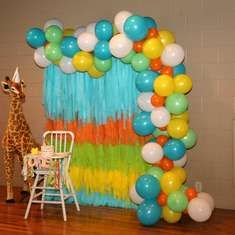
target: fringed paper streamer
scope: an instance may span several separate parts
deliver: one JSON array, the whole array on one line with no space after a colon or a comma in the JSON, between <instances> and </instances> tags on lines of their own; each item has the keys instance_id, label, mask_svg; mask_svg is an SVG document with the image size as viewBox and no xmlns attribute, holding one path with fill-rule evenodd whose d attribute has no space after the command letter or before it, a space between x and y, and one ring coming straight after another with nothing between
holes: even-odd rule
<instances>
[{"instance_id":1,"label":"fringed paper streamer","mask_svg":"<svg viewBox=\"0 0 235 235\"><path fill-rule=\"evenodd\" d=\"M69 121L76 120L80 120L84 123L93 123L102 124L107 122L107 119L111 117L114 120L123 118L127 119L137 112L138 112L136 101L138 94L138 92L135 86L135 80L137 73L128 65L124 64L117 59L113 58L112 69L104 75L106 76L99 79L93 79L86 73L77 72L72 74L65 74L55 65L51 65L46 68L44 75L45 79L44 84L44 103L47 116L51 119L55 120L59 119Z\"/></svg>"},{"instance_id":2,"label":"fringed paper streamer","mask_svg":"<svg viewBox=\"0 0 235 235\"><path fill-rule=\"evenodd\" d=\"M106 144L130 144L132 145L138 143L142 144L146 142L149 137L145 137L139 136L135 133L132 127L132 119L130 118L126 120L122 119L114 121L110 117L107 121L107 123L98 125L91 123L82 124L77 121L65 122L61 120L57 120L55 121L51 120L47 120L46 127L47 130L68 130L72 131L75 135L75 141L78 143Z\"/></svg>"}]
</instances>

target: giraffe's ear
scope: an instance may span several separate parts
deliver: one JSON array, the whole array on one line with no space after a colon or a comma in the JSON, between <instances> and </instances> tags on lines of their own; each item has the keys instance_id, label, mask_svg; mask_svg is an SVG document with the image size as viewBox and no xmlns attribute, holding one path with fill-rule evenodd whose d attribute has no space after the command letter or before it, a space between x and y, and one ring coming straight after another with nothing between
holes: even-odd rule
<instances>
[{"instance_id":1,"label":"giraffe's ear","mask_svg":"<svg viewBox=\"0 0 235 235\"><path fill-rule=\"evenodd\" d=\"M2 83L1 81L1 84L3 91L9 93L10 92L10 88L8 83L3 81Z\"/></svg>"}]
</instances>

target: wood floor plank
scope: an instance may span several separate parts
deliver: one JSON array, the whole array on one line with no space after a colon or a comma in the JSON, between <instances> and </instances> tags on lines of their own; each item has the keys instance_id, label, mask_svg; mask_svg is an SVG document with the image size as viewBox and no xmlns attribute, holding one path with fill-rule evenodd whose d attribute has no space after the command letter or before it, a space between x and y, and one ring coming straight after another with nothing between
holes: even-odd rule
<instances>
[{"instance_id":1,"label":"wood floor plank","mask_svg":"<svg viewBox=\"0 0 235 235\"><path fill-rule=\"evenodd\" d=\"M104 207L81 206L81 211L77 212L74 205L67 205L68 222L64 222L62 216L62 211L59 205L46 205L44 211L40 210L39 205L33 205L28 221L23 219L26 208L26 202L15 202L15 204L6 204L4 201L5 188L0 187L0 234L3 235L33 234L40 235L49 234L57 235L90 234L94 235L99 234L103 235L107 234L116 235L138 235L152 235L150 234L159 235L200 234L207 234L211 235L218 234L235 235L235 211L229 210L216 209L213 214L210 220L204 223L197 223L191 220L188 216L184 216L180 222L176 224L168 224L162 220L153 227L145 227L140 224L136 217L136 214L134 210L116 208ZM17 191L16 198L19 201L21 195Z\"/></svg>"}]
</instances>

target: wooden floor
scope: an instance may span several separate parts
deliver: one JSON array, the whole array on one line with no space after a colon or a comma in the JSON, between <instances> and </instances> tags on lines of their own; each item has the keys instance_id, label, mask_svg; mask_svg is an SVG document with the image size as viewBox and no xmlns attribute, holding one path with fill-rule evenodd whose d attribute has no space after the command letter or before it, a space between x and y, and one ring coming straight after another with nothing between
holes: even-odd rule
<instances>
[{"instance_id":1,"label":"wooden floor","mask_svg":"<svg viewBox=\"0 0 235 235\"><path fill-rule=\"evenodd\" d=\"M136 234L141 235L152 235L150 234L158 235L173 234L171 235L186 234L208 234L212 235L217 234L222 234L235 235L235 211L216 209L208 222L202 223L197 223L185 216L180 223L174 224L172 225L162 221L152 227L143 227L138 221L134 210L121 209L104 207L81 206L81 211L78 213L73 205L67 205L68 222L63 222L60 206L47 205L43 212L40 210L38 205L34 205L32 209L28 220L24 220L23 216L26 208L26 202L19 202L20 198L19 190L16 196L18 201L14 204L6 204L4 201L5 189L0 186L0 235L6 235L11 234L15 235L19 234L54 235L63 235L67 234L71 235L88 234L103 234L101 235L110 234L114 235L119 234L123 235L125 234L132 235Z\"/></svg>"}]
</instances>

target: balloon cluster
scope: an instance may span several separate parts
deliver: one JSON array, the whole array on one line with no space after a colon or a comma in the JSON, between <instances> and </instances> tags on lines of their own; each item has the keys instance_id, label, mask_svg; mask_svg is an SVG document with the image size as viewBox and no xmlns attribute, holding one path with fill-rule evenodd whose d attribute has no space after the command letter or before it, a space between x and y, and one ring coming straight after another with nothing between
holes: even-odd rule
<instances>
[{"instance_id":1,"label":"balloon cluster","mask_svg":"<svg viewBox=\"0 0 235 235\"><path fill-rule=\"evenodd\" d=\"M188 213L192 219L199 222L208 220L214 207L213 197L206 193L199 193L193 188L187 187L184 183L186 179L186 172L183 168L187 161L186 150L192 148L196 142L196 135L193 129L189 128L188 101L186 96L192 88L192 79L185 74L184 57L184 50L180 45L176 44L174 35L169 30L159 30L154 18L135 15L127 11L121 11L114 17L114 23L104 19L84 27L80 27L75 30L71 29L64 29L62 23L56 19L48 20L44 26L44 30L37 28L31 28L26 35L26 40L31 47L35 48L34 59L37 65L41 67L46 67L52 63L58 65L64 73L86 72L92 77L99 78L112 68L112 57L119 58L123 63L131 65L134 70L138 72L136 80L136 87L140 93L137 102L141 112L133 119L133 129L140 136L154 135L152 139L142 147L142 156L145 161L153 166L144 175L140 176L130 191L130 196L133 202L139 205L137 211L138 219L145 225L151 225L157 222L161 216L169 223L174 223L180 220L182 213Z\"/></svg>"}]
</instances>

